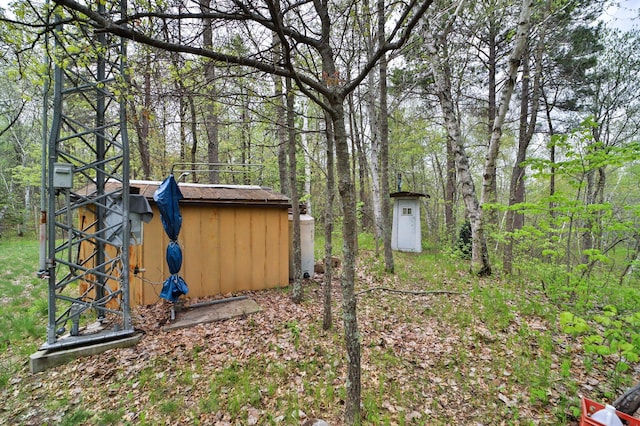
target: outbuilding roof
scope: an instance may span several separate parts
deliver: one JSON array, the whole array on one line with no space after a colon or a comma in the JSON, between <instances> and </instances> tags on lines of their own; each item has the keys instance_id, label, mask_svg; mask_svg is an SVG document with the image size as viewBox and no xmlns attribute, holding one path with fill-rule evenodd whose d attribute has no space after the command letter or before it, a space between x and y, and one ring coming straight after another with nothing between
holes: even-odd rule
<instances>
[{"instance_id":1,"label":"outbuilding roof","mask_svg":"<svg viewBox=\"0 0 640 426\"><path fill-rule=\"evenodd\" d=\"M178 186L184 198L179 203L184 204L230 205L261 206L275 206L285 208L290 207L290 199L284 195L274 191L270 188L253 185L222 185L187 183L179 183ZM151 201L153 200L153 195L162 182L156 181L130 180L129 185L136 193L137 191Z\"/></svg>"},{"instance_id":2,"label":"outbuilding roof","mask_svg":"<svg viewBox=\"0 0 640 426\"><path fill-rule=\"evenodd\" d=\"M292 205L288 197L275 191L270 188L253 185L238 185L179 183L178 185L183 196L179 204L198 204L219 206L224 205L260 206L269 207L288 208ZM161 181L129 180L131 194L140 194L153 203L153 195L160 185ZM105 192L117 192L121 182L110 181L105 184ZM95 188L85 187L76 193L87 195L95 190Z\"/></svg>"},{"instance_id":3,"label":"outbuilding roof","mask_svg":"<svg viewBox=\"0 0 640 426\"><path fill-rule=\"evenodd\" d=\"M400 191L398 192L392 193L391 192L390 197L395 198L411 198L424 197L429 198L431 197L427 194L420 193L407 191Z\"/></svg>"}]
</instances>

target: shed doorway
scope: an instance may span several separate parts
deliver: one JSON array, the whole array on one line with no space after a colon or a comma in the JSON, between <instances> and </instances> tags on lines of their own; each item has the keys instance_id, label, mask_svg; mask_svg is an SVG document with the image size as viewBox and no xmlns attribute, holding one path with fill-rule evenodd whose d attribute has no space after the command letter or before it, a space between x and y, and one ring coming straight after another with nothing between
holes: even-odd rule
<instances>
[{"instance_id":1,"label":"shed doorway","mask_svg":"<svg viewBox=\"0 0 640 426\"><path fill-rule=\"evenodd\" d=\"M416 202L412 200L408 200L398 199L398 210L399 214L398 219L398 229L402 231L398 233L397 249L402 251L407 250L411 251L415 250L416 220Z\"/></svg>"}]
</instances>

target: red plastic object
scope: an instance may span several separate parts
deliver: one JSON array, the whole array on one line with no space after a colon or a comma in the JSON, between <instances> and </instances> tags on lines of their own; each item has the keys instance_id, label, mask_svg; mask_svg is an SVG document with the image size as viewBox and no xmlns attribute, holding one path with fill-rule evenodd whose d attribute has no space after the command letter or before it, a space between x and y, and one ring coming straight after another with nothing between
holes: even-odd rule
<instances>
[{"instance_id":1,"label":"red plastic object","mask_svg":"<svg viewBox=\"0 0 640 426\"><path fill-rule=\"evenodd\" d=\"M604 408L604 405L590 400L586 398L582 398L582 409L580 422L580 426L602 426L602 423L591 419L590 416L597 411ZM619 411L615 411L619 418L629 426L640 426L640 419L632 417L626 414Z\"/></svg>"}]
</instances>

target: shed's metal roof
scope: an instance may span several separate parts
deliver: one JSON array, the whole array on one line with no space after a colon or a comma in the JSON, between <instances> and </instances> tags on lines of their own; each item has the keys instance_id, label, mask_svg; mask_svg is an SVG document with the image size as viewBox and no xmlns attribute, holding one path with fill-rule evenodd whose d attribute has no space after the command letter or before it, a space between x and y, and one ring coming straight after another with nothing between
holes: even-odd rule
<instances>
[{"instance_id":1,"label":"shed's metal roof","mask_svg":"<svg viewBox=\"0 0 640 426\"><path fill-rule=\"evenodd\" d=\"M420 193L416 192L404 191L400 191L398 192L392 193L391 192L390 197L395 198L411 198L424 197L429 198L431 197L427 194Z\"/></svg>"},{"instance_id":2,"label":"shed's metal roof","mask_svg":"<svg viewBox=\"0 0 640 426\"><path fill-rule=\"evenodd\" d=\"M190 204L229 205L278 206L284 208L288 208L291 204L289 198L269 188L264 188L259 186L239 185L219 185L187 183L179 183L179 187L184 197L179 203ZM140 189L140 194L151 200L153 199L153 195L159 186L161 182L153 181L145 181L131 180L130 187Z\"/></svg>"},{"instance_id":3,"label":"shed's metal roof","mask_svg":"<svg viewBox=\"0 0 640 426\"><path fill-rule=\"evenodd\" d=\"M265 206L285 208L290 208L290 199L284 195L265 187L245 185L218 185L208 184L178 183L179 187L184 197L179 203L184 204L228 205L259 206ZM139 193L153 203L153 195L160 185L161 181L130 180L129 185L132 193ZM105 189L107 191L113 191L117 189L116 185L120 186L120 182L107 182Z\"/></svg>"}]
</instances>

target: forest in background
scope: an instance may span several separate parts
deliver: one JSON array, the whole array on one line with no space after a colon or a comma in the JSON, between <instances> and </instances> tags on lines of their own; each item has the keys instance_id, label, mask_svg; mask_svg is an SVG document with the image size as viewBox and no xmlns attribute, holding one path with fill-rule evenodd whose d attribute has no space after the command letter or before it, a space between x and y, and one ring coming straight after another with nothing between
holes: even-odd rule
<instances>
[{"instance_id":1,"label":"forest in background","mask_svg":"<svg viewBox=\"0 0 640 426\"><path fill-rule=\"evenodd\" d=\"M640 247L639 83L640 55L638 30L619 30L601 20L608 3L595 1L556 1L418 2L387 4L383 1L291 2L133 2L126 23L107 21L89 6L69 0L60 0L56 9L70 30L66 53L90 61L95 48L85 29L112 26L124 38L146 41L128 44L128 73L122 84L133 156L132 179L162 180L174 164L253 164L249 172L229 175L203 170L186 177L190 182L268 185L308 204L320 228L332 229L334 217L341 218L338 230L344 233L346 282L354 283L351 265L356 233L366 231L376 234L385 248L386 269L393 272L393 257L388 249L390 192L400 189L429 194L424 206L424 243L439 250L467 252L455 242L467 220L472 231L472 269L485 276L496 272L523 274L534 268L549 272L541 281L564 282L569 292L590 278L616 283L637 282ZM3 107L0 113L0 225L3 233L36 234L40 193L43 93L57 59L52 39L66 37L52 32L53 5L16 1L4 11L0 28Z\"/></svg>"},{"instance_id":2,"label":"forest in background","mask_svg":"<svg viewBox=\"0 0 640 426\"><path fill-rule=\"evenodd\" d=\"M540 2L533 5L525 41L517 38L520 3L494 1L480 4L459 2L432 4L403 48L388 56L383 86L378 71L370 73L345 99L350 160L349 170L356 188L359 229L382 233L382 205L391 201L381 190L381 153L388 151L385 188L422 192L431 196L424 204L424 238L432 245L451 250L462 224L470 218L464 189L471 181L483 213L491 257L508 273L515 258L566 263L567 267L606 267L619 281L629 274L638 258L638 120L638 30L621 31L600 19L607 5L600 2ZM127 55L131 74L127 91L128 117L133 158L131 179L162 180L176 163L186 169L199 169L202 163L252 164L241 173L214 175L205 168L187 177L186 181L265 185L290 195L286 121L283 79L248 67L220 63L190 54L131 44ZM4 233L33 233L37 231L41 168L43 85L50 74L44 56L54 42L45 39L46 9L36 3L14 2L3 14L1 59L3 103L0 134L1 166L0 225ZM295 88L292 111L297 162L296 183L298 192L318 222L325 222L327 183L327 138L324 111ZM314 56L300 57L321 81L346 84L374 50L377 35L375 7L365 2L335 4L336 23L345 19L345 33L332 35L338 66L332 77L322 72ZM242 32L231 26L213 28L208 37L229 54L251 57L264 41L241 38ZM165 19L165 26L142 16L137 23L146 31L180 44L207 43L200 28L181 32L178 19ZM467 160L468 179L456 166L457 145ZM381 122L381 85L385 88L385 127ZM513 58L515 42L524 43L521 58ZM187 6L165 4L187 15Z\"/></svg>"}]
</instances>

